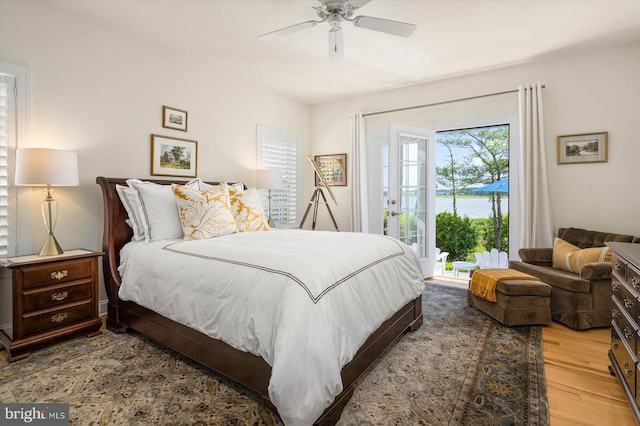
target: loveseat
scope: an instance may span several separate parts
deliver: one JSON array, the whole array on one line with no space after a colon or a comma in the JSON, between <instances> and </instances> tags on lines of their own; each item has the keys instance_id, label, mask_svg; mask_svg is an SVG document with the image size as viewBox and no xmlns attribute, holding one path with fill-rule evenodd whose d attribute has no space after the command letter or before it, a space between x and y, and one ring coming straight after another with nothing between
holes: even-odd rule
<instances>
[{"instance_id":1,"label":"loveseat","mask_svg":"<svg viewBox=\"0 0 640 426\"><path fill-rule=\"evenodd\" d=\"M610 326L611 318L611 271L610 250L596 250L586 251L577 249L601 248L606 246L605 242L627 242L640 243L640 238L629 235L593 231L577 228L559 228L558 238L554 243L554 248L523 248L519 250L520 261L510 261L509 267L537 277L551 286L550 298L552 319L576 330ZM598 257L595 261L582 264L576 261L588 259L586 253ZM565 262L564 257L559 258L567 246L572 254ZM565 269L574 269L573 273ZM565 242L577 247L568 246Z\"/></svg>"}]
</instances>

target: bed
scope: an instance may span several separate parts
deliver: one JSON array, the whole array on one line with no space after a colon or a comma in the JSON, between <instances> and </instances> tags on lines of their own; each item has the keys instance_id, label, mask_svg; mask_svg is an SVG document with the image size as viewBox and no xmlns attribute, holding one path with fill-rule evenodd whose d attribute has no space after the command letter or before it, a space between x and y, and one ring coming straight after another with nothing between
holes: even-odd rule
<instances>
[{"instance_id":1,"label":"bed","mask_svg":"<svg viewBox=\"0 0 640 426\"><path fill-rule=\"evenodd\" d=\"M147 250L139 242L137 246L128 244L132 238L132 228L127 223L128 216L116 190L116 185L126 185L126 179L98 177L96 181L102 190L104 207L103 262L104 281L108 297L108 308L107 327L114 332L123 332L128 329L134 330L228 377L258 393L266 406L278 412L269 395L273 367L263 357L234 347L221 338L214 338L195 327L184 325L184 321L171 320L164 314L129 300L123 300L120 293L122 281L119 269L121 265L121 253L124 247L128 247L124 252L128 257L132 247ZM340 391L315 420L314 424L335 424L353 393L354 382L392 343L408 330L414 331L420 327L423 321L421 294L392 311L381 324L357 347L354 355L349 355L350 360L339 370ZM195 244L168 242L161 247L164 256L169 252L179 252L172 255L199 257ZM217 250L224 250L220 244L227 241L231 258L234 241L251 236L246 235L212 242ZM146 180L157 184L184 183L184 181ZM327 292L310 292L305 289L312 300ZM280 231L261 233L271 238ZM299 424L308 424L305 420ZM346 234L339 238L347 238ZM298 421L288 421L293 424Z\"/></svg>"}]
</instances>

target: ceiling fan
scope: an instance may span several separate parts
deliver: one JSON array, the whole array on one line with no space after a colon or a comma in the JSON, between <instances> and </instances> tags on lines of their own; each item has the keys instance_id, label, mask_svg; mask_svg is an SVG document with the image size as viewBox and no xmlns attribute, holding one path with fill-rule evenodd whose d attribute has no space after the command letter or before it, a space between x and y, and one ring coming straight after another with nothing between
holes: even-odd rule
<instances>
[{"instance_id":1,"label":"ceiling fan","mask_svg":"<svg viewBox=\"0 0 640 426\"><path fill-rule=\"evenodd\" d=\"M367 16L357 16L352 18L355 11L370 2L372 0L305 0L311 4L320 20L310 20L261 35L257 38L265 41L311 27L324 22L328 22L332 28L329 31L329 58L339 58L344 56L343 37L341 25L343 21L351 22L357 27L373 30L404 37L409 37L415 30L417 26L413 24Z\"/></svg>"}]
</instances>

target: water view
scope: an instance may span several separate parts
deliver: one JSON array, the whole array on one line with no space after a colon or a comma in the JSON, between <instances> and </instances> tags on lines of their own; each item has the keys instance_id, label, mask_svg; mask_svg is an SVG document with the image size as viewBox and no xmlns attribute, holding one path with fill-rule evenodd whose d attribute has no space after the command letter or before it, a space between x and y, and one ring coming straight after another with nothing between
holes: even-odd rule
<instances>
[{"instance_id":1,"label":"water view","mask_svg":"<svg viewBox=\"0 0 640 426\"><path fill-rule=\"evenodd\" d=\"M458 214L461 218L466 216L472 219L483 218L487 218L491 217L491 203L488 196L484 196L480 197L458 197L457 202ZM436 196L436 214L443 212L453 213L453 198L444 196ZM508 198L503 195L501 199L501 207L503 215L508 213Z\"/></svg>"}]
</instances>

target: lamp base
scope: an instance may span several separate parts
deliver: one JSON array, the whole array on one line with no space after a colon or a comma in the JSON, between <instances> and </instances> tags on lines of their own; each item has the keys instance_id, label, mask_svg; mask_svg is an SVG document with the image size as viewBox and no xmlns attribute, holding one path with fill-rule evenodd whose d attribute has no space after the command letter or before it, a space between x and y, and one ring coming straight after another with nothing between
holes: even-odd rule
<instances>
[{"instance_id":1,"label":"lamp base","mask_svg":"<svg viewBox=\"0 0 640 426\"><path fill-rule=\"evenodd\" d=\"M39 256L48 256L59 255L64 253L53 234L49 234L42 247L40 253L39 251Z\"/></svg>"}]
</instances>

